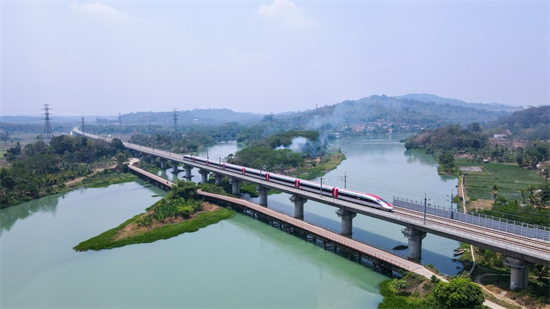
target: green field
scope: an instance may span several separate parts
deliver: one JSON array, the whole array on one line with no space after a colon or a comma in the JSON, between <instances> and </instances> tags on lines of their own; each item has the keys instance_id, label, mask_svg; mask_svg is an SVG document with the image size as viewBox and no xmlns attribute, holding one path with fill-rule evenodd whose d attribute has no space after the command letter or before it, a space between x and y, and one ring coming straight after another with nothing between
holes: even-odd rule
<instances>
[{"instance_id":1,"label":"green field","mask_svg":"<svg viewBox=\"0 0 550 309\"><path fill-rule=\"evenodd\" d=\"M481 173L467 172L466 183L467 196L471 199L493 199L492 190L493 184L497 183L499 190L498 194L513 199L521 199L520 189L526 189L530 185L539 185L544 183L544 179L538 175L534 170L528 170L520 167L514 164L484 163L471 163L464 160L457 159L455 163L458 166L481 166L483 170Z\"/></svg>"}]
</instances>

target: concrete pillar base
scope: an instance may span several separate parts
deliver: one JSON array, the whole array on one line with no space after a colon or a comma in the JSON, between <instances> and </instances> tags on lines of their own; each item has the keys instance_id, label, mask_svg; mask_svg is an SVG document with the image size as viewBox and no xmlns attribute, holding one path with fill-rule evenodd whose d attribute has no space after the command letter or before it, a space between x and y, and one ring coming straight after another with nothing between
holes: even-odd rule
<instances>
[{"instance_id":1,"label":"concrete pillar base","mask_svg":"<svg viewBox=\"0 0 550 309\"><path fill-rule=\"evenodd\" d=\"M220 186L222 185L222 181L224 176L220 174L216 173L214 173L215 185Z\"/></svg>"},{"instance_id":2,"label":"concrete pillar base","mask_svg":"<svg viewBox=\"0 0 550 309\"><path fill-rule=\"evenodd\" d=\"M230 177L230 182L232 185L232 194L236 195L240 195L240 186L241 180L234 178L235 177Z\"/></svg>"},{"instance_id":3,"label":"concrete pillar base","mask_svg":"<svg viewBox=\"0 0 550 309\"><path fill-rule=\"evenodd\" d=\"M511 290L518 289L522 289L528 286L529 263L523 260L510 257L506 257L504 263L511 268L510 287Z\"/></svg>"},{"instance_id":4,"label":"concrete pillar base","mask_svg":"<svg viewBox=\"0 0 550 309\"><path fill-rule=\"evenodd\" d=\"M427 233L408 227L404 229L403 228L402 232L407 239L408 237L408 258L412 260L421 260L422 244L422 239L424 239Z\"/></svg>"},{"instance_id":5,"label":"concrete pillar base","mask_svg":"<svg viewBox=\"0 0 550 309\"><path fill-rule=\"evenodd\" d=\"M268 204L267 198L267 194L270 189L262 186L258 184L257 188L256 188L259 194L259 204L262 206L267 206Z\"/></svg>"},{"instance_id":6,"label":"concrete pillar base","mask_svg":"<svg viewBox=\"0 0 550 309\"><path fill-rule=\"evenodd\" d=\"M206 170L199 169L199 173L201 176L201 182L203 183L207 183L208 180L208 176L210 172Z\"/></svg>"},{"instance_id":7,"label":"concrete pillar base","mask_svg":"<svg viewBox=\"0 0 550 309\"><path fill-rule=\"evenodd\" d=\"M188 165L184 165L185 174L185 178L190 179L192 178L191 172L192 168L192 166Z\"/></svg>"},{"instance_id":8,"label":"concrete pillar base","mask_svg":"<svg viewBox=\"0 0 550 309\"><path fill-rule=\"evenodd\" d=\"M308 200L304 198L297 195L293 195L289 198L294 204L294 218L298 219L303 220L304 216L304 205L307 201Z\"/></svg>"},{"instance_id":9,"label":"concrete pillar base","mask_svg":"<svg viewBox=\"0 0 550 309\"><path fill-rule=\"evenodd\" d=\"M341 235L344 236L352 238L352 219L358 214L341 208L336 211L336 213L341 219Z\"/></svg>"},{"instance_id":10,"label":"concrete pillar base","mask_svg":"<svg viewBox=\"0 0 550 309\"><path fill-rule=\"evenodd\" d=\"M172 161L171 166L172 164L172 174L173 174L177 175L178 171L178 163L176 161Z\"/></svg>"},{"instance_id":11,"label":"concrete pillar base","mask_svg":"<svg viewBox=\"0 0 550 309\"><path fill-rule=\"evenodd\" d=\"M152 156L150 156L150 162L151 164L155 164L156 160L156 157Z\"/></svg>"},{"instance_id":12,"label":"concrete pillar base","mask_svg":"<svg viewBox=\"0 0 550 309\"><path fill-rule=\"evenodd\" d=\"M160 161L161 167L162 169L166 169L166 159L161 158Z\"/></svg>"}]
</instances>

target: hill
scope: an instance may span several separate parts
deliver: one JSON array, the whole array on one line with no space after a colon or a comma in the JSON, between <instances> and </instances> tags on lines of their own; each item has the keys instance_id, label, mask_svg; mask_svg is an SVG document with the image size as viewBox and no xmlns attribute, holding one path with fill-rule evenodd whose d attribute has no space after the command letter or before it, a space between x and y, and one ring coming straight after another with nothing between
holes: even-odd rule
<instances>
[{"instance_id":1,"label":"hill","mask_svg":"<svg viewBox=\"0 0 550 309\"><path fill-rule=\"evenodd\" d=\"M524 110L514 112L514 113L506 117L502 117L488 124L487 127L496 131L498 130L503 131L508 130L513 133L514 137L519 138L541 140L550 140L550 105L535 107L531 107Z\"/></svg>"},{"instance_id":2,"label":"hill","mask_svg":"<svg viewBox=\"0 0 550 309\"><path fill-rule=\"evenodd\" d=\"M468 108L473 108L485 110L499 111L503 111L512 112L523 109L521 106L511 106L498 103L469 103L461 100L441 97L431 94L408 94L401 96L395 96L395 98L408 99L424 102L432 102L438 104L446 104L465 107Z\"/></svg>"},{"instance_id":3,"label":"hill","mask_svg":"<svg viewBox=\"0 0 550 309\"><path fill-rule=\"evenodd\" d=\"M237 122L245 124L259 121L265 116L260 114L236 112L229 109L193 109L195 110L179 111L176 112L179 125L187 125L191 124L198 125L220 125L229 122ZM173 126L174 112L136 112L122 115L122 123L133 124L158 124L162 125Z\"/></svg>"},{"instance_id":4,"label":"hill","mask_svg":"<svg viewBox=\"0 0 550 309\"><path fill-rule=\"evenodd\" d=\"M339 103L301 112L277 114L273 117L278 121L283 122L287 128L314 129L329 129L352 133L371 132L387 132L390 127L395 131L410 131L412 126L417 126L416 130L423 128L434 128L453 123L465 126L471 123L476 122L483 124L511 114L510 107L499 110L493 109L500 106L487 107L482 104L483 108L478 108L478 104L470 104L457 100L440 98L437 103L401 97L393 97L373 95L369 97L356 100L350 100Z\"/></svg>"}]
</instances>

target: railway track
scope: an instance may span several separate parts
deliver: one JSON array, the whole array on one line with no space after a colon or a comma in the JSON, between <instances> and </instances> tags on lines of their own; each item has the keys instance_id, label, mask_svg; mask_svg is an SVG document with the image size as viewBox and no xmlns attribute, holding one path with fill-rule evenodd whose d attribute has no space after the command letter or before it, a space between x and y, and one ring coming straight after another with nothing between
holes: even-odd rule
<instances>
[{"instance_id":1,"label":"railway track","mask_svg":"<svg viewBox=\"0 0 550 309\"><path fill-rule=\"evenodd\" d=\"M483 235L485 237L494 239L498 241L512 243L517 246L525 247L550 254L550 242L544 241L539 239L531 238L511 233L496 230L477 225L467 223L433 215L427 214L426 217L426 222L429 223L441 225L451 226L455 229L465 232ZM423 213L417 211L401 208L394 207L394 213L396 213L412 217L423 220Z\"/></svg>"}]
</instances>

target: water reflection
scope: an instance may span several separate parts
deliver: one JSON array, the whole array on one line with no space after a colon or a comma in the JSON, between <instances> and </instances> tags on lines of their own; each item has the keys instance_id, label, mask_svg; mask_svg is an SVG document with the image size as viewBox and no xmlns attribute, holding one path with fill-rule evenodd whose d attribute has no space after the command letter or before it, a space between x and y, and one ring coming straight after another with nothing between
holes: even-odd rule
<instances>
[{"instance_id":1,"label":"water reflection","mask_svg":"<svg viewBox=\"0 0 550 309\"><path fill-rule=\"evenodd\" d=\"M55 214L56 208L58 204L59 198L64 199L67 193L59 194L47 196L39 199L34 200L17 205L11 206L7 208L0 210L0 237L5 231L9 231L13 226L17 220L24 219L36 213L41 212L45 213L50 212Z\"/></svg>"}]
</instances>

